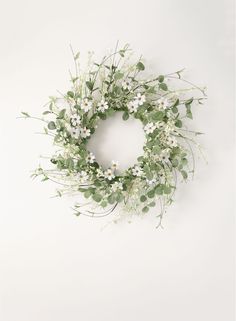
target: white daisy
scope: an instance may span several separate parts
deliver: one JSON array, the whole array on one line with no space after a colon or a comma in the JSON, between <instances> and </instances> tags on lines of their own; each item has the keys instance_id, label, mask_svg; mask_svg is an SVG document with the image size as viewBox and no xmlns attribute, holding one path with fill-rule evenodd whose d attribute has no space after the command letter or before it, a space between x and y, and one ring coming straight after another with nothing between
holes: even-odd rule
<instances>
[{"instance_id":1,"label":"white daisy","mask_svg":"<svg viewBox=\"0 0 236 321\"><path fill-rule=\"evenodd\" d=\"M86 98L82 101L81 105L81 109L85 111L83 112L88 112L92 107L92 101L87 98Z\"/></svg>"},{"instance_id":2,"label":"white daisy","mask_svg":"<svg viewBox=\"0 0 236 321\"><path fill-rule=\"evenodd\" d=\"M130 113L136 112L138 108L138 105L136 101L130 101L128 104L128 109Z\"/></svg>"},{"instance_id":3,"label":"white daisy","mask_svg":"<svg viewBox=\"0 0 236 321\"><path fill-rule=\"evenodd\" d=\"M136 164L132 170L132 174L135 176L142 176L143 172L141 168L137 165Z\"/></svg>"},{"instance_id":4,"label":"white daisy","mask_svg":"<svg viewBox=\"0 0 236 321\"><path fill-rule=\"evenodd\" d=\"M137 93L137 94L135 98L136 103L137 101L138 106L144 105L143 104L146 100L146 99L145 95L140 94L142 93Z\"/></svg>"},{"instance_id":5,"label":"white daisy","mask_svg":"<svg viewBox=\"0 0 236 321\"><path fill-rule=\"evenodd\" d=\"M98 111L105 112L105 110L107 110L109 106L108 107L108 102L106 102L103 98L98 104Z\"/></svg>"},{"instance_id":6,"label":"white daisy","mask_svg":"<svg viewBox=\"0 0 236 321\"><path fill-rule=\"evenodd\" d=\"M80 126L81 120L80 116L76 114L72 114L70 118L70 122L73 127L77 127L79 124Z\"/></svg>"},{"instance_id":7,"label":"white daisy","mask_svg":"<svg viewBox=\"0 0 236 321\"><path fill-rule=\"evenodd\" d=\"M170 157L169 150L167 149L163 150L162 151L158 157L158 158L161 162L165 163L169 161L169 155Z\"/></svg>"},{"instance_id":8,"label":"white daisy","mask_svg":"<svg viewBox=\"0 0 236 321\"><path fill-rule=\"evenodd\" d=\"M157 102L158 106L160 110L164 110L168 108L169 103L168 99L167 99L163 97L161 97Z\"/></svg>"},{"instance_id":9,"label":"white daisy","mask_svg":"<svg viewBox=\"0 0 236 321\"><path fill-rule=\"evenodd\" d=\"M157 180L154 178L150 180L146 179L148 180L146 180L148 185L151 186L156 184Z\"/></svg>"},{"instance_id":10,"label":"white daisy","mask_svg":"<svg viewBox=\"0 0 236 321\"><path fill-rule=\"evenodd\" d=\"M91 151L87 156L86 161L87 159L87 162L91 163L91 164L95 162L95 156Z\"/></svg>"},{"instance_id":11,"label":"white daisy","mask_svg":"<svg viewBox=\"0 0 236 321\"><path fill-rule=\"evenodd\" d=\"M162 121L157 121L156 124L156 128L160 130L164 129L164 128L166 125L166 123Z\"/></svg>"},{"instance_id":12,"label":"white daisy","mask_svg":"<svg viewBox=\"0 0 236 321\"><path fill-rule=\"evenodd\" d=\"M80 133L81 131L81 136L84 138L89 137L91 133L90 129L88 129L85 127L83 128L81 128Z\"/></svg>"},{"instance_id":13,"label":"white daisy","mask_svg":"<svg viewBox=\"0 0 236 321\"><path fill-rule=\"evenodd\" d=\"M85 172L87 171L82 171L77 174L79 175L77 175L80 182L81 183L86 183L88 181L89 177L87 173Z\"/></svg>"},{"instance_id":14,"label":"white daisy","mask_svg":"<svg viewBox=\"0 0 236 321\"><path fill-rule=\"evenodd\" d=\"M70 130L70 132L71 136L77 139L80 137L80 128L71 127Z\"/></svg>"},{"instance_id":15,"label":"white daisy","mask_svg":"<svg viewBox=\"0 0 236 321\"><path fill-rule=\"evenodd\" d=\"M115 192L119 190L123 190L123 184L120 182L114 182L111 187L112 191Z\"/></svg>"},{"instance_id":16,"label":"white daisy","mask_svg":"<svg viewBox=\"0 0 236 321\"><path fill-rule=\"evenodd\" d=\"M114 173L112 169L107 169L104 173L104 177L109 180L111 180L115 177Z\"/></svg>"},{"instance_id":17,"label":"white daisy","mask_svg":"<svg viewBox=\"0 0 236 321\"><path fill-rule=\"evenodd\" d=\"M114 171L118 169L119 165L118 161L116 161L112 160L111 165L111 169Z\"/></svg>"},{"instance_id":18,"label":"white daisy","mask_svg":"<svg viewBox=\"0 0 236 321\"><path fill-rule=\"evenodd\" d=\"M144 131L147 133L145 134L149 134L153 133L156 128L155 124L151 122L147 124L146 124L144 128Z\"/></svg>"},{"instance_id":19,"label":"white daisy","mask_svg":"<svg viewBox=\"0 0 236 321\"><path fill-rule=\"evenodd\" d=\"M128 89L126 90L131 90L132 86L131 88L131 83L130 79L127 79L122 82L122 87L124 90Z\"/></svg>"},{"instance_id":20,"label":"white daisy","mask_svg":"<svg viewBox=\"0 0 236 321\"><path fill-rule=\"evenodd\" d=\"M177 140L174 138L176 137L168 136L166 140L166 143L171 147L177 147L178 143L177 145Z\"/></svg>"}]
</instances>

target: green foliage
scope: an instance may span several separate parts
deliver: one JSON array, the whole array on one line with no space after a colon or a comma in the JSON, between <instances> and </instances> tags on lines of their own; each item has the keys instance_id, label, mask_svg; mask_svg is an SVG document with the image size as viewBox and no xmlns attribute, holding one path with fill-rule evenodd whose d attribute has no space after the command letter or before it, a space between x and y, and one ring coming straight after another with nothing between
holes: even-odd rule
<instances>
[{"instance_id":1,"label":"green foliage","mask_svg":"<svg viewBox=\"0 0 236 321\"><path fill-rule=\"evenodd\" d=\"M129 47L125 46L122 50L117 47L113 54L105 56L100 62L95 63L90 60L86 74L81 74L77 65L80 54L73 54L76 67L76 74L71 76L71 88L59 97L51 97L42 118L32 117L26 112L20 113L26 118L36 118L44 123L43 132L52 137L57 150L50 159L50 164L55 167L46 171L40 168L34 173L32 177L40 176L43 181L51 179L59 183L63 190L57 192L57 196L78 192L82 193L88 204L95 201L97 210L83 208L84 204L75 204L75 215L102 216L113 212L118 203L122 203L129 211L147 213L159 200L164 204L171 204L178 176L182 176L185 181L193 170L189 161L189 155L193 156L191 146L193 139L199 132L188 131L183 115L186 111L186 117L193 119L192 106L193 102L201 104L203 97L186 98L185 90L189 95L189 85L185 88L181 85L176 91L173 87L172 79L184 81L181 70L173 74L156 76L152 79L141 79L139 72L145 70L144 64L139 60L131 64L127 62ZM143 147L143 154L137 158L137 162L122 173L116 170L112 163L105 168L101 166L87 148L88 141L95 131L98 125L118 111L122 112L122 118L125 122L131 116L141 122L145 132L146 141ZM164 210L157 216L162 217ZM196 90L200 88L193 85ZM201 93L205 92L200 89Z\"/></svg>"},{"instance_id":2,"label":"green foliage","mask_svg":"<svg viewBox=\"0 0 236 321\"><path fill-rule=\"evenodd\" d=\"M54 121L50 121L48 124L48 129L53 130L57 129L56 128L56 125Z\"/></svg>"},{"instance_id":3,"label":"green foliage","mask_svg":"<svg viewBox=\"0 0 236 321\"><path fill-rule=\"evenodd\" d=\"M143 63L142 62L138 62L136 66L139 71L141 71L145 70L145 67Z\"/></svg>"}]
</instances>

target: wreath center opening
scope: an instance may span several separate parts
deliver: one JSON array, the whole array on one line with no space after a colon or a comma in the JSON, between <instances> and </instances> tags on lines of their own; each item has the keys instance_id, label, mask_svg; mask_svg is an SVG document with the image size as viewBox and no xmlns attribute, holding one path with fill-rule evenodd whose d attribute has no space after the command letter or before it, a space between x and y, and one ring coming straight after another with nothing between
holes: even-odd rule
<instances>
[{"instance_id":1,"label":"wreath center opening","mask_svg":"<svg viewBox=\"0 0 236 321\"><path fill-rule=\"evenodd\" d=\"M141 122L133 117L131 117L125 121L122 118L122 112L117 112L112 116L111 116L105 120L101 120L94 134L92 135L87 144L87 149L93 153L96 157L97 162L104 168L108 168L112 161L117 161L119 165L117 172L121 173L128 168L132 166L137 162L137 158L143 154L143 146L145 143L145 134L143 130L143 126Z\"/></svg>"}]
</instances>

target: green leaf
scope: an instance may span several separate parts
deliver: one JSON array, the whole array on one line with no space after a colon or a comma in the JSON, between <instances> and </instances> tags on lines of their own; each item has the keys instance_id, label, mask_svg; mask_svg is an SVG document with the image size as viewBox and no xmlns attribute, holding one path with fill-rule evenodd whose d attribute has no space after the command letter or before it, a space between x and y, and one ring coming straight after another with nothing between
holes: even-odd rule
<instances>
[{"instance_id":1,"label":"green leaf","mask_svg":"<svg viewBox=\"0 0 236 321\"><path fill-rule=\"evenodd\" d=\"M164 117L164 113L161 111L156 111L158 112L154 112L151 116L151 118L155 123L155 121L159 121L163 119Z\"/></svg>"},{"instance_id":2,"label":"green leaf","mask_svg":"<svg viewBox=\"0 0 236 321\"><path fill-rule=\"evenodd\" d=\"M90 190L86 190L84 193L84 197L87 198L89 198L91 195L91 191Z\"/></svg>"},{"instance_id":3,"label":"green leaf","mask_svg":"<svg viewBox=\"0 0 236 321\"><path fill-rule=\"evenodd\" d=\"M161 84L164 80L164 75L161 75L158 77L158 80Z\"/></svg>"},{"instance_id":4,"label":"green leaf","mask_svg":"<svg viewBox=\"0 0 236 321\"><path fill-rule=\"evenodd\" d=\"M120 57L124 57L125 52L126 51L122 49L122 50L119 51L119 54L122 56Z\"/></svg>"},{"instance_id":5,"label":"green leaf","mask_svg":"<svg viewBox=\"0 0 236 321\"><path fill-rule=\"evenodd\" d=\"M163 90L163 91L167 91L168 90L168 86L164 83L160 83L159 86L159 88Z\"/></svg>"},{"instance_id":6,"label":"green leaf","mask_svg":"<svg viewBox=\"0 0 236 321\"><path fill-rule=\"evenodd\" d=\"M136 66L139 71L143 71L145 68L144 64L142 62L138 62Z\"/></svg>"},{"instance_id":7,"label":"green leaf","mask_svg":"<svg viewBox=\"0 0 236 321\"><path fill-rule=\"evenodd\" d=\"M182 121L178 119L177 121L176 119L175 125L176 127L181 128L182 126Z\"/></svg>"},{"instance_id":8,"label":"green leaf","mask_svg":"<svg viewBox=\"0 0 236 321\"><path fill-rule=\"evenodd\" d=\"M66 109L62 109L59 113L58 117L56 118L60 119L64 119L65 113L66 113Z\"/></svg>"},{"instance_id":9,"label":"green leaf","mask_svg":"<svg viewBox=\"0 0 236 321\"><path fill-rule=\"evenodd\" d=\"M149 211L149 207L145 206L142 210L143 213L147 213Z\"/></svg>"},{"instance_id":10,"label":"green leaf","mask_svg":"<svg viewBox=\"0 0 236 321\"><path fill-rule=\"evenodd\" d=\"M72 91L68 91L67 94L67 96L71 97L69 98L74 98L74 93Z\"/></svg>"},{"instance_id":11,"label":"green leaf","mask_svg":"<svg viewBox=\"0 0 236 321\"><path fill-rule=\"evenodd\" d=\"M186 171L182 170L181 173L184 179L187 179L188 177L188 175Z\"/></svg>"},{"instance_id":12,"label":"green leaf","mask_svg":"<svg viewBox=\"0 0 236 321\"><path fill-rule=\"evenodd\" d=\"M154 198L155 194L155 189L153 189L151 190L147 193L147 195L149 198Z\"/></svg>"},{"instance_id":13,"label":"green leaf","mask_svg":"<svg viewBox=\"0 0 236 321\"><path fill-rule=\"evenodd\" d=\"M152 202L147 205L150 207L154 207L156 205L155 201Z\"/></svg>"},{"instance_id":14,"label":"green leaf","mask_svg":"<svg viewBox=\"0 0 236 321\"><path fill-rule=\"evenodd\" d=\"M21 112L21 114L28 118L29 117L31 116L26 112Z\"/></svg>"},{"instance_id":15,"label":"green leaf","mask_svg":"<svg viewBox=\"0 0 236 321\"><path fill-rule=\"evenodd\" d=\"M156 187L155 191L157 195L162 195L163 193L163 189L161 185L160 185Z\"/></svg>"},{"instance_id":16,"label":"green leaf","mask_svg":"<svg viewBox=\"0 0 236 321\"><path fill-rule=\"evenodd\" d=\"M148 198L144 195L143 194L140 198L141 203L142 202L145 202L147 199Z\"/></svg>"},{"instance_id":17,"label":"green leaf","mask_svg":"<svg viewBox=\"0 0 236 321\"><path fill-rule=\"evenodd\" d=\"M114 79L117 80L122 79L124 75L122 72L117 71L114 75Z\"/></svg>"},{"instance_id":18,"label":"green leaf","mask_svg":"<svg viewBox=\"0 0 236 321\"><path fill-rule=\"evenodd\" d=\"M56 128L55 122L51 121L48 123L48 128L51 130L55 130Z\"/></svg>"},{"instance_id":19,"label":"green leaf","mask_svg":"<svg viewBox=\"0 0 236 321\"><path fill-rule=\"evenodd\" d=\"M185 105L189 105L193 102L193 98L191 98L185 101Z\"/></svg>"},{"instance_id":20,"label":"green leaf","mask_svg":"<svg viewBox=\"0 0 236 321\"><path fill-rule=\"evenodd\" d=\"M124 112L122 117L124 121L128 120L129 118L129 113L126 111Z\"/></svg>"},{"instance_id":21,"label":"green leaf","mask_svg":"<svg viewBox=\"0 0 236 321\"><path fill-rule=\"evenodd\" d=\"M100 202L102 200L102 196L99 194L97 193L93 195L93 200L97 202Z\"/></svg>"},{"instance_id":22,"label":"green leaf","mask_svg":"<svg viewBox=\"0 0 236 321\"><path fill-rule=\"evenodd\" d=\"M108 196L108 200L109 204L111 204L115 203L116 199L115 198L115 194L112 194Z\"/></svg>"},{"instance_id":23,"label":"green leaf","mask_svg":"<svg viewBox=\"0 0 236 321\"><path fill-rule=\"evenodd\" d=\"M165 185L163 188L164 194L170 194L171 192L172 191L170 186Z\"/></svg>"},{"instance_id":24,"label":"green leaf","mask_svg":"<svg viewBox=\"0 0 236 321\"><path fill-rule=\"evenodd\" d=\"M44 110L43 115L51 114L51 111L45 111Z\"/></svg>"},{"instance_id":25,"label":"green leaf","mask_svg":"<svg viewBox=\"0 0 236 321\"><path fill-rule=\"evenodd\" d=\"M92 91L93 89L94 83L90 81L86 81L86 85L89 90Z\"/></svg>"},{"instance_id":26,"label":"green leaf","mask_svg":"<svg viewBox=\"0 0 236 321\"><path fill-rule=\"evenodd\" d=\"M191 110L191 105L187 104L185 105L186 107L186 116L191 119L193 119L192 113Z\"/></svg>"}]
</instances>

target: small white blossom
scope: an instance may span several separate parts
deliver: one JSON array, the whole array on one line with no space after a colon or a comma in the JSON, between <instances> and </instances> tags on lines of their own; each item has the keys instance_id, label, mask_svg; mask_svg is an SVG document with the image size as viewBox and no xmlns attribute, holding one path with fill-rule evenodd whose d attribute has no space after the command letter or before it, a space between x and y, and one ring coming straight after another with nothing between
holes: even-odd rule
<instances>
[{"instance_id":1,"label":"small white blossom","mask_svg":"<svg viewBox=\"0 0 236 321\"><path fill-rule=\"evenodd\" d=\"M84 138L89 137L91 133L90 129L88 129L85 127L83 128L81 128L81 136Z\"/></svg>"},{"instance_id":2,"label":"small white blossom","mask_svg":"<svg viewBox=\"0 0 236 321\"><path fill-rule=\"evenodd\" d=\"M114 171L118 169L119 165L118 161L116 161L112 160L111 165L111 169Z\"/></svg>"},{"instance_id":3,"label":"small white blossom","mask_svg":"<svg viewBox=\"0 0 236 321\"><path fill-rule=\"evenodd\" d=\"M87 162L92 163L94 163L95 159L95 155L91 152L87 155L86 161L87 159Z\"/></svg>"},{"instance_id":4,"label":"small white blossom","mask_svg":"<svg viewBox=\"0 0 236 321\"><path fill-rule=\"evenodd\" d=\"M137 102L135 101L130 101L128 104L128 109L130 113L132 113L137 112L138 106Z\"/></svg>"},{"instance_id":5,"label":"small white blossom","mask_svg":"<svg viewBox=\"0 0 236 321\"><path fill-rule=\"evenodd\" d=\"M166 143L171 147L177 147L178 143L177 145L177 140L174 138L176 137L168 136L166 140Z\"/></svg>"},{"instance_id":6,"label":"small white blossom","mask_svg":"<svg viewBox=\"0 0 236 321\"><path fill-rule=\"evenodd\" d=\"M132 169L132 174L135 176L142 176L143 172L141 168L137 165L133 167L135 168Z\"/></svg>"},{"instance_id":7,"label":"small white blossom","mask_svg":"<svg viewBox=\"0 0 236 321\"><path fill-rule=\"evenodd\" d=\"M162 150L159 156L158 155L158 159L162 162L165 163L169 161L170 154L169 153L169 149L164 149L166 150Z\"/></svg>"},{"instance_id":8,"label":"small white blossom","mask_svg":"<svg viewBox=\"0 0 236 321\"><path fill-rule=\"evenodd\" d=\"M81 184L82 183L86 183L88 181L89 177L87 173L85 172L87 171L82 171L78 173L78 178Z\"/></svg>"},{"instance_id":9,"label":"small white blossom","mask_svg":"<svg viewBox=\"0 0 236 321\"><path fill-rule=\"evenodd\" d=\"M81 121L81 120L80 116L76 114L72 114L70 118L70 120L71 126L76 127L79 125L80 125Z\"/></svg>"},{"instance_id":10,"label":"small white blossom","mask_svg":"<svg viewBox=\"0 0 236 321\"><path fill-rule=\"evenodd\" d=\"M166 126L166 123L162 121L157 121L156 124L156 128L161 130L165 128L164 127Z\"/></svg>"},{"instance_id":11,"label":"small white blossom","mask_svg":"<svg viewBox=\"0 0 236 321\"><path fill-rule=\"evenodd\" d=\"M167 133L170 133L174 131L175 125L174 121L170 120L166 125L165 130Z\"/></svg>"},{"instance_id":12,"label":"small white blossom","mask_svg":"<svg viewBox=\"0 0 236 321\"><path fill-rule=\"evenodd\" d=\"M153 133L156 128L155 124L151 122L147 124L146 124L144 128L144 131L147 133L145 134L149 134Z\"/></svg>"},{"instance_id":13,"label":"small white blossom","mask_svg":"<svg viewBox=\"0 0 236 321\"><path fill-rule=\"evenodd\" d=\"M123 190L123 184L120 182L114 182L111 187L112 191L115 192L119 190Z\"/></svg>"},{"instance_id":14,"label":"small white blossom","mask_svg":"<svg viewBox=\"0 0 236 321\"><path fill-rule=\"evenodd\" d=\"M146 99L145 95L140 94L142 93L137 93L137 94L135 98L136 103L137 101L138 106L144 105L143 104L146 100Z\"/></svg>"},{"instance_id":15,"label":"small white blossom","mask_svg":"<svg viewBox=\"0 0 236 321\"><path fill-rule=\"evenodd\" d=\"M107 110L109 106L108 107L108 102L106 102L103 98L98 104L98 111L105 112L105 110Z\"/></svg>"},{"instance_id":16,"label":"small white blossom","mask_svg":"<svg viewBox=\"0 0 236 321\"><path fill-rule=\"evenodd\" d=\"M114 173L112 169L107 169L104 173L104 177L109 180L111 180L115 177Z\"/></svg>"},{"instance_id":17,"label":"small white blossom","mask_svg":"<svg viewBox=\"0 0 236 321\"><path fill-rule=\"evenodd\" d=\"M131 88L131 83L130 79L127 79L122 82L122 87L124 90L128 89L126 90L131 90L132 86Z\"/></svg>"},{"instance_id":18,"label":"small white blossom","mask_svg":"<svg viewBox=\"0 0 236 321\"><path fill-rule=\"evenodd\" d=\"M85 98L82 102L81 104L81 108L84 112L88 112L92 107L92 101L87 98Z\"/></svg>"},{"instance_id":19,"label":"small white blossom","mask_svg":"<svg viewBox=\"0 0 236 321\"><path fill-rule=\"evenodd\" d=\"M167 99L163 97L161 97L157 102L158 106L160 110L164 110L168 108L169 103L168 99Z\"/></svg>"},{"instance_id":20,"label":"small white blossom","mask_svg":"<svg viewBox=\"0 0 236 321\"><path fill-rule=\"evenodd\" d=\"M146 179L148 180L146 180L148 185L151 186L156 184L157 180L154 178L150 180Z\"/></svg>"},{"instance_id":21,"label":"small white blossom","mask_svg":"<svg viewBox=\"0 0 236 321\"><path fill-rule=\"evenodd\" d=\"M104 175L103 171L99 168L97 170L97 177L103 177Z\"/></svg>"},{"instance_id":22,"label":"small white blossom","mask_svg":"<svg viewBox=\"0 0 236 321\"><path fill-rule=\"evenodd\" d=\"M71 127L70 130L70 132L71 136L77 139L80 137L80 128Z\"/></svg>"}]
</instances>

